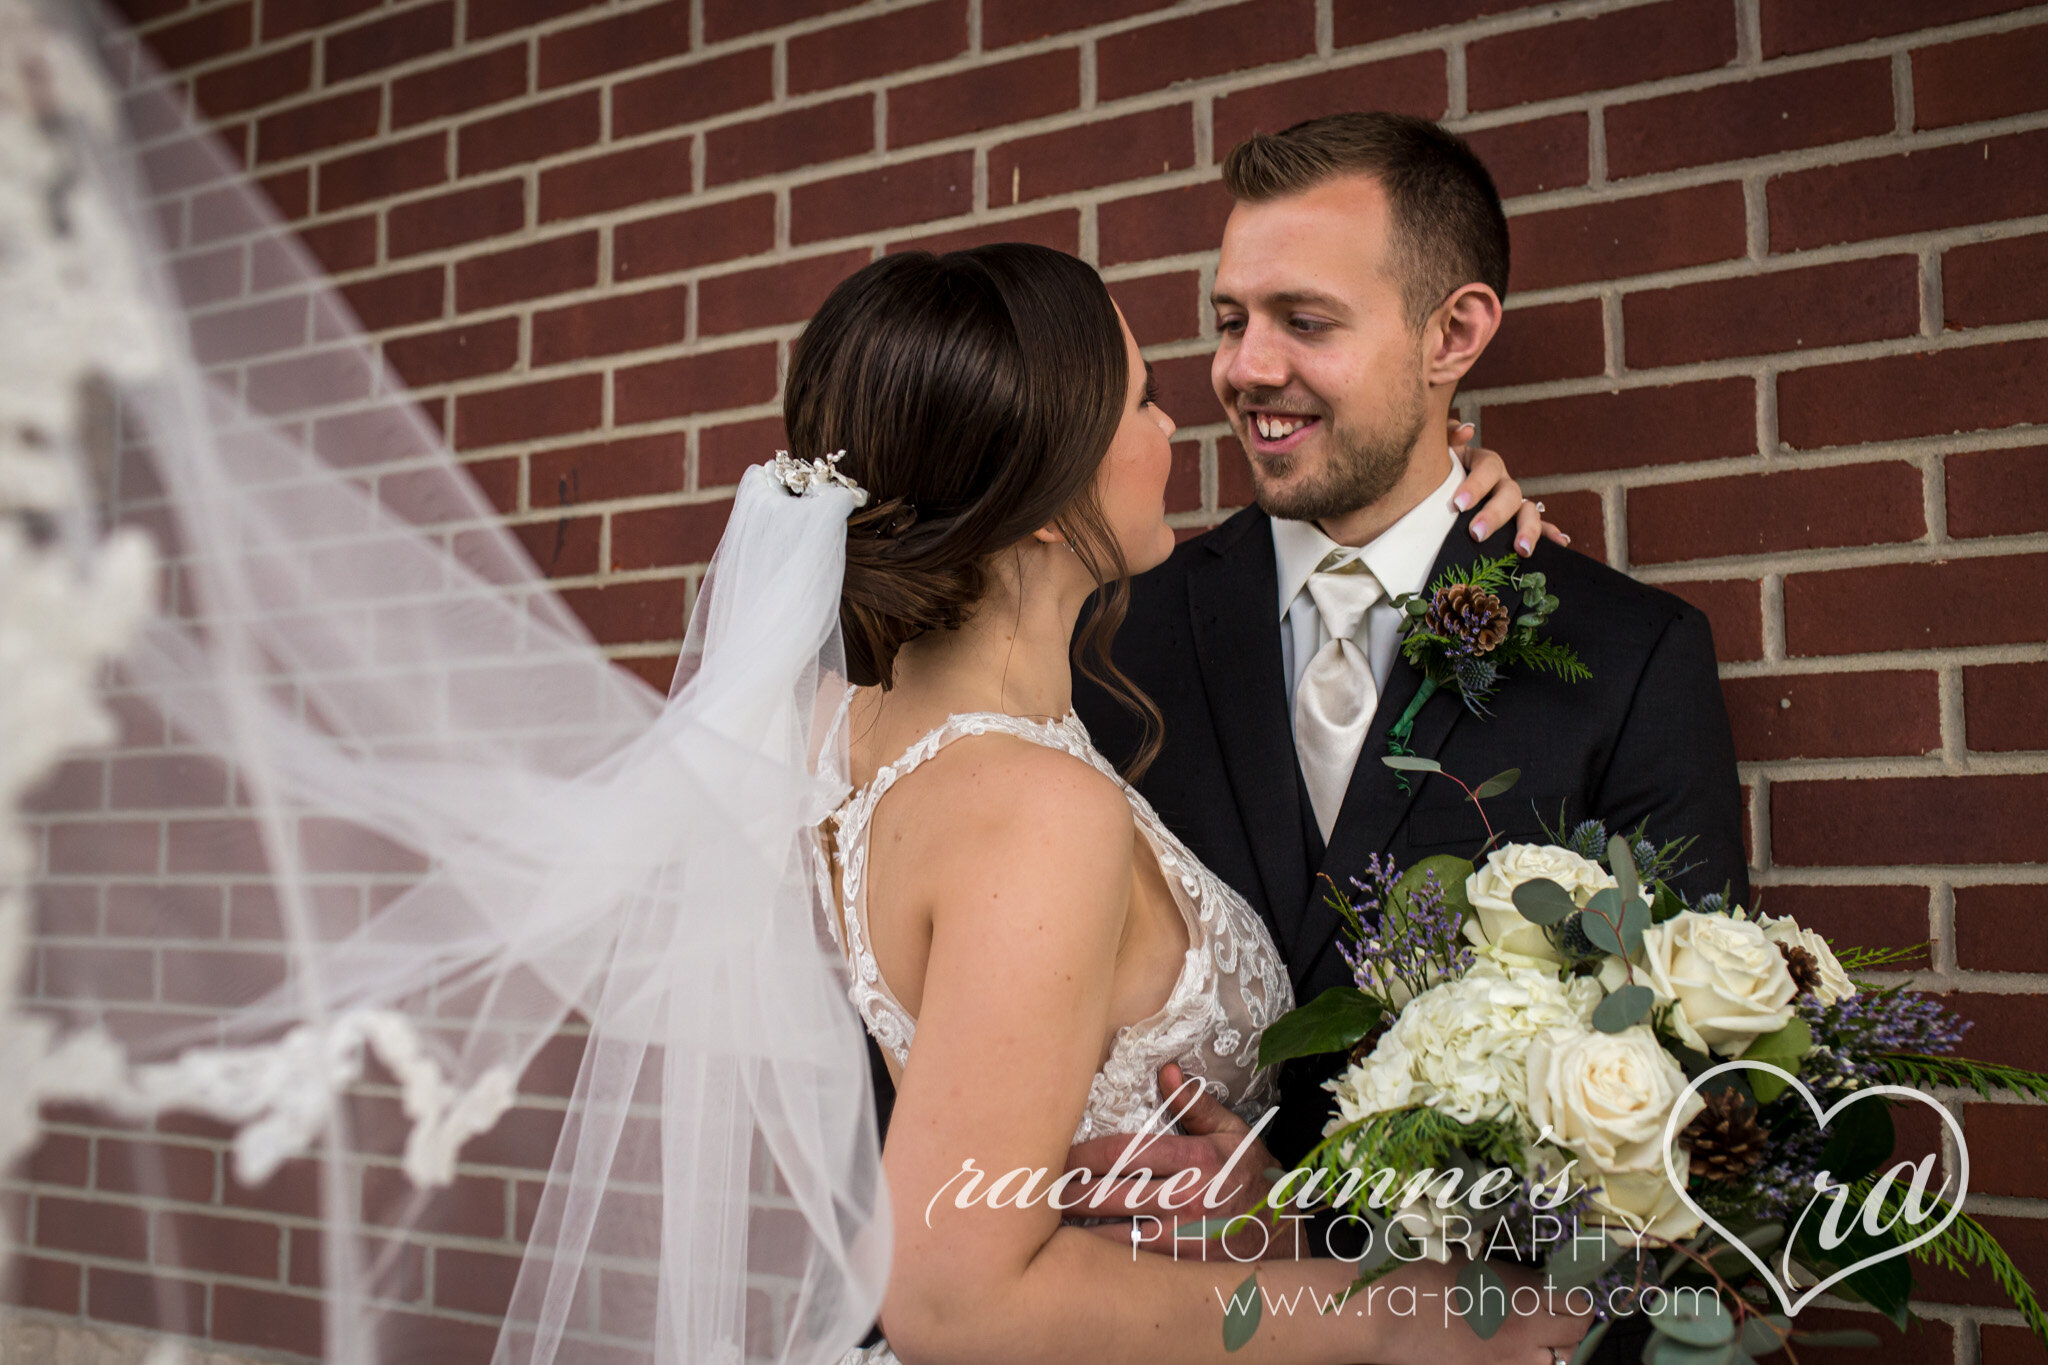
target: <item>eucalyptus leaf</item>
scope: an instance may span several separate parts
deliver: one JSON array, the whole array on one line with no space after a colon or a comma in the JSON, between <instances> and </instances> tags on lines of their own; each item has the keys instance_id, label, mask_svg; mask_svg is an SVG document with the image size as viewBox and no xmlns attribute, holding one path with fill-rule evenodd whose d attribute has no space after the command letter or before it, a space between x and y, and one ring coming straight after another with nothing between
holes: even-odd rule
<instances>
[{"instance_id":1,"label":"eucalyptus leaf","mask_svg":"<svg viewBox=\"0 0 2048 1365\"><path fill-rule=\"evenodd\" d=\"M1465 1321L1482 1340L1490 1340L1504 1323L1509 1309L1509 1287L1487 1261L1480 1259L1467 1262L1457 1277L1457 1285L1470 1295L1470 1305L1464 1315Z\"/></svg>"},{"instance_id":2,"label":"eucalyptus leaf","mask_svg":"<svg viewBox=\"0 0 2048 1365\"><path fill-rule=\"evenodd\" d=\"M1633 896L1640 883L1629 841L1625 836L1617 834L1610 837L1607 846L1609 869L1619 884L1619 889L1624 895Z\"/></svg>"},{"instance_id":3,"label":"eucalyptus leaf","mask_svg":"<svg viewBox=\"0 0 2048 1365\"><path fill-rule=\"evenodd\" d=\"M1572 897L1560 884L1545 878L1535 878L1518 885L1512 894L1513 903L1520 914L1532 923L1544 926L1560 923L1577 909Z\"/></svg>"},{"instance_id":4,"label":"eucalyptus leaf","mask_svg":"<svg viewBox=\"0 0 2048 1365\"><path fill-rule=\"evenodd\" d=\"M1601 1032L1611 1034L1619 1033L1641 1021L1648 1013L1654 1003L1654 993L1650 988L1637 984L1624 984L1608 994L1593 1011L1592 1020L1594 1027Z\"/></svg>"},{"instance_id":5,"label":"eucalyptus leaf","mask_svg":"<svg viewBox=\"0 0 2048 1365\"><path fill-rule=\"evenodd\" d=\"M1255 1270L1234 1292L1227 1307L1223 1327L1223 1339L1226 1351L1235 1352L1250 1342L1259 1324L1262 1311L1261 1297Z\"/></svg>"},{"instance_id":6,"label":"eucalyptus leaf","mask_svg":"<svg viewBox=\"0 0 2048 1365\"><path fill-rule=\"evenodd\" d=\"M1569 1365L1589 1365L1600 1343L1612 1325L1613 1319L1605 1317L1596 1323L1581 1340L1570 1359Z\"/></svg>"},{"instance_id":7,"label":"eucalyptus leaf","mask_svg":"<svg viewBox=\"0 0 2048 1365\"><path fill-rule=\"evenodd\" d=\"M1607 915L1599 914L1597 904L1589 907L1582 917L1582 923L1587 939L1602 951L1617 956L1627 956L1624 943L1612 918L1620 918L1616 912L1610 910Z\"/></svg>"},{"instance_id":8,"label":"eucalyptus leaf","mask_svg":"<svg viewBox=\"0 0 2048 1365\"><path fill-rule=\"evenodd\" d=\"M1633 956L1640 947L1644 932L1652 925L1650 905L1639 897L1631 897L1625 903L1621 919L1621 939L1627 954Z\"/></svg>"},{"instance_id":9,"label":"eucalyptus leaf","mask_svg":"<svg viewBox=\"0 0 2048 1365\"><path fill-rule=\"evenodd\" d=\"M1403 771L1442 772L1441 764L1437 760L1411 755L1387 755L1380 760L1388 767Z\"/></svg>"},{"instance_id":10,"label":"eucalyptus leaf","mask_svg":"<svg viewBox=\"0 0 2048 1365\"><path fill-rule=\"evenodd\" d=\"M1717 1292L1711 1289L1703 1289L1696 1293L1673 1292L1669 1294L1647 1315L1653 1328L1659 1333L1685 1345L1700 1347L1713 1347L1732 1342L1736 1332L1736 1323Z\"/></svg>"},{"instance_id":11,"label":"eucalyptus leaf","mask_svg":"<svg viewBox=\"0 0 2048 1365\"><path fill-rule=\"evenodd\" d=\"M1732 1365L1739 1351L1737 1343L1730 1341L1710 1346L1696 1346L1687 1344L1670 1337L1658 1335L1651 1338L1641 1358L1646 1365Z\"/></svg>"},{"instance_id":12,"label":"eucalyptus leaf","mask_svg":"<svg viewBox=\"0 0 2048 1365\"><path fill-rule=\"evenodd\" d=\"M1545 1262L1544 1276L1562 1290L1590 1284L1619 1259L1626 1248L1604 1233L1594 1236L1577 1235L1560 1243Z\"/></svg>"},{"instance_id":13,"label":"eucalyptus leaf","mask_svg":"<svg viewBox=\"0 0 2048 1365\"><path fill-rule=\"evenodd\" d=\"M1281 1016L1266 1029L1260 1040L1259 1057L1261 1066L1270 1066L1292 1058L1348 1050L1377 1025L1384 1011L1379 1003L1353 986L1337 986L1327 989L1314 1000Z\"/></svg>"},{"instance_id":14,"label":"eucalyptus leaf","mask_svg":"<svg viewBox=\"0 0 2048 1365\"><path fill-rule=\"evenodd\" d=\"M1873 1348L1880 1345L1880 1339L1875 1333L1858 1329L1812 1332L1798 1332L1794 1339L1799 1346Z\"/></svg>"},{"instance_id":15,"label":"eucalyptus leaf","mask_svg":"<svg viewBox=\"0 0 2048 1365\"><path fill-rule=\"evenodd\" d=\"M1515 786L1522 774L1519 768L1510 768L1489 778L1476 789L1474 794L1477 799L1485 799L1504 794Z\"/></svg>"},{"instance_id":16,"label":"eucalyptus leaf","mask_svg":"<svg viewBox=\"0 0 2048 1365\"><path fill-rule=\"evenodd\" d=\"M1515 625L1523 627L1535 627L1543 624L1545 618L1534 614L1525 614L1516 618Z\"/></svg>"},{"instance_id":17,"label":"eucalyptus leaf","mask_svg":"<svg viewBox=\"0 0 2048 1365\"><path fill-rule=\"evenodd\" d=\"M1790 1329L1790 1320L1781 1314L1772 1313L1749 1317L1742 1326L1739 1343L1742 1350L1753 1356L1762 1356L1781 1350Z\"/></svg>"}]
</instances>

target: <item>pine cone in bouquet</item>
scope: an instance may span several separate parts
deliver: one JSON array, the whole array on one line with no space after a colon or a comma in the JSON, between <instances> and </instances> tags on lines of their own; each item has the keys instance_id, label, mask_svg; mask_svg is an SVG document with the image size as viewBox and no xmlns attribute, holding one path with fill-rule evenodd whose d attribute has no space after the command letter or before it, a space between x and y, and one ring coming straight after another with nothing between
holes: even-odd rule
<instances>
[{"instance_id":1,"label":"pine cone in bouquet","mask_svg":"<svg viewBox=\"0 0 2048 1365\"><path fill-rule=\"evenodd\" d=\"M1812 951L1802 946L1781 942L1777 946L1786 963L1788 971L1798 994L1804 996L1817 994L1823 981L1819 960Z\"/></svg>"},{"instance_id":2,"label":"pine cone in bouquet","mask_svg":"<svg viewBox=\"0 0 2048 1365\"><path fill-rule=\"evenodd\" d=\"M1456 642L1474 654L1486 654L1497 648L1507 637L1511 622L1510 614L1498 597L1471 584L1451 583L1436 592L1422 622L1425 630Z\"/></svg>"},{"instance_id":3,"label":"pine cone in bouquet","mask_svg":"<svg viewBox=\"0 0 2048 1365\"><path fill-rule=\"evenodd\" d=\"M1731 1087L1701 1096L1706 1106L1681 1132L1679 1141L1690 1149L1690 1173L1695 1178L1713 1181L1728 1181L1747 1175L1760 1165L1768 1151L1769 1131L1758 1121L1758 1108L1752 1098Z\"/></svg>"}]
</instances>

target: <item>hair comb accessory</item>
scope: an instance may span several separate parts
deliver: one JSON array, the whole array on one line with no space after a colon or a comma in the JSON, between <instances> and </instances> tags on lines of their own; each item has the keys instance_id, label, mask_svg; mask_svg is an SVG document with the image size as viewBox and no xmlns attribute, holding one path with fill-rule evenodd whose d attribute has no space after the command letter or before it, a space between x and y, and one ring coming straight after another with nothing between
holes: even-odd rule
<instances>
[{"instance_id":1,"label":"hair comb accessory","mask_svg":"<svg viewBox=\"0 0 2048 1365\"><path fill-rule=\"evenodd\" d=\"M852 490L855 495L855 507L864 506L868 500L868 492L837 469L837 462L847 453L843 449L824 457L806 461L793 458L787 451L779 451L768 465L769 473L794 496L802 496L814 487L835 484Z\"/></svg>"}]
</instances>

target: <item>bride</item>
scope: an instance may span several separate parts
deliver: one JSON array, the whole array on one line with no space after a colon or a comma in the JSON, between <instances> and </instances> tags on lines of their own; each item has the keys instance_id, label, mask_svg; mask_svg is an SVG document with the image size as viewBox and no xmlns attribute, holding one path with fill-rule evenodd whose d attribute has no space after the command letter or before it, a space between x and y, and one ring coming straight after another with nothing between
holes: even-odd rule
<instances>
[{"instance_id":1,"label":"bride","mask_svg":"<svg viewBox=\"0 0 2048 1365\"><path fill-rule=\"evenodd\" d=\"M854 695L848 720L853 793L827 822L838 936L853 965L852 997L885 1053L897 1094L883 1155L896 1238L874 1359L926 1362L1223 1360L1222 1305L1246 1274L1237 1261L1136 1253L1122 1225L1093 1230L1065 1222L1048 1199L955 1201L959 1172L1061 1171L1071 1143L1139 1128L1162 1098L1155 1076L1192 1077L1247 1120L1272 1101L1271 1078L1256 1065L1259 1031L1294 1003L1272 939L1244 900L1201 866L1094 747L1071 708L1073 661L1098 671L1135 711L1150 705L1116 674L1105 649L1123 609L1123 579L1163 562L1175 544L1162 510L1174 423L1160 408L1137 344L1092 268L1048 248L1008 244L953 253L892 255L843 282L808 326L793 354L785 408L793 448L846 451L838 466L870 499L849 521L840 623ZM1413 1286L1426 1309L1403 1317L1385 1306L1270 1315L1238 1360L1548 1363L1581 1337L1585 1319L1517 1315L1487 1343L1439 1309L1451 1270L1422 1261L1380 1281ZM1354 1279L1347 1262L1303 1259L1261 1270L1268 1293L1337 1295ZM1103 603L1076 639L1085 604L1104 586Z\"/></svg>"}]
</instances>

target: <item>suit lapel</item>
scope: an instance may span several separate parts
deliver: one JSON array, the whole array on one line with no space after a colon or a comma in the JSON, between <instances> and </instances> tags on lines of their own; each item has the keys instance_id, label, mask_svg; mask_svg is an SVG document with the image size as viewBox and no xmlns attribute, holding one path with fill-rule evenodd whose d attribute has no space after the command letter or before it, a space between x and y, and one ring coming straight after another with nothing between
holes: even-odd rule
<instances>
[{"instance_id":1,"label":"suit lapel","mask_svg":"<svg viewBox=\"0 0 2048 1365\"><path fill-rule=\"evenodd\" d=\"M1297 799L1297 768L1282 676L1275 558L1269 523L1263 514L1249 509L1235 528L1228 524L1210 535L1209 556L1194 566L1187 579L1194 644L1228 778L1264 892L1262 910L1285 953L1298 935L1309 883Z\"/></svg>"},{"instance_id":2,"label":"suit lapel","mask_svg":"<svg viewBox=\"0 0 2048 1365\"><path fill-rule=\"evenodd\" d=\"M1388 848L1425 780L1411 776L1408 791L1402 791L1399 774L1384 765L1389 732L1421 687L1422 674L1397 653L1362 747L1318 874L1303 910L1298 941L1287 954L1298 989L1334 942L1341 919L1325 900L1332 881L1349 892L1348 878L1364 866L1368 856ZM1418 711L1408 747L1418 756L1434 758L1467 710L1454 693L1440 688ZM1432 583L1449 567L1469 565L1489 554L1488 548L1473 541L1467 530L1472 513L1466 512L1447 535L1427 578Z\"/></svg>"}]
</instances>

